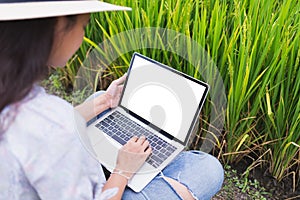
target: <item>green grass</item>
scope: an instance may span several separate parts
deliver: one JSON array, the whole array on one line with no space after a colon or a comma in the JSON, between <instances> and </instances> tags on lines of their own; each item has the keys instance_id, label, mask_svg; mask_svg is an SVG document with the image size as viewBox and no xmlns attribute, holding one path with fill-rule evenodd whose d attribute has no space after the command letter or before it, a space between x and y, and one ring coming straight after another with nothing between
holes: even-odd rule
<instances>
[{"instance_id":1,"label":"green grass","mask_svg":"<svg viewBox=\"0 0 300 200\"><path fill-rule=\"evenodd\" d=\"M224 168L225 173L224 174L224 183L222 189L211 199L243 199L260 200L273 199L273 195L269 192L263 187L261 185L256 179L252 180L249 180L249 179L238 174L236 170L231 168L231 166L227 165Z\"/></svg>"},{"instance_id":2,"label":"green grass","mask_svg":"<svg viewBox=\"0 0 300 200\"><path fill-rule=\"evenodd\" d=\"M208 82L212 87L208 100L203 108L198 136L200 145L203 138L217 138L207 141L212 143L223 161L227 163L237 162L247 156L252 156L254 160L253 165L249 166L249 170L255 166L266 165L275 178L280 180L287 176L294 177L294 185L299 184L300 154L300 103L299 99L300 89L300 46L300 5L298 1L288 0L191 0L153 0L149 1L127 0L116 0L112 3L132 7L132 12L112 12L92 14L91 24L87 28L85 40L76 57L70 62L65 71L60 72L65 84L80 85L75 80L84 77L89 77L83 82L94 90L107 86L98 76L103 76L110 80L121 76L128 68L132 52L137 51L194 77ZM97 56L92 67L90 63L84 62L86 55L94 48ZM170 40L166 40L166 33L159 28L171 30ZM87 67L77 75L79 63ZM199 62L188 62L199 56ZM219 97L226 101L222 104L218 104ZM218 92L224 86L224 94Z\"/></svg>"}]
</instances>

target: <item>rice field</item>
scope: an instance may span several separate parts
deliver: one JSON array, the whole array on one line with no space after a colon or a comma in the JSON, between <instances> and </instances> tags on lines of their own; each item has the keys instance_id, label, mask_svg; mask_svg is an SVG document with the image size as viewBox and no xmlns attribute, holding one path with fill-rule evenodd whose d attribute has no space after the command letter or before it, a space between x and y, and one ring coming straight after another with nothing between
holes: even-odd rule
<instances>
[{"instance_id":1,"label":"rice field","mask_svg":"<svg viewBox=\"0 0 300 200\"><path fill-rule=\"evenodd\" d=\"M94 90L105 87L99 76L110 78L117 78L127 71L132 53L136 51L201 80L208 82L211 86L209 97L204 107L199 120L198 130L190 147L215 153L224 163L236 163L246 157L251 158L253 162L248 166L248 171L256 167L267 167L270 173L279 181L286 177L292 177L294 188L299 185L300 169L300 103L299 99L300 89L300 2L296 0L176 0L153 0L149 1L133 0L114 0L109 2L130 7L133 11L127 12L110 12L93 14L87 30L83 45L64 70L59 73L66 84L78 85L78 66L82 65L83 73L93 73L85 83ZM93 64L89 63L87 68L86 56L94 55Z\"/></svg>"}]
</instances>

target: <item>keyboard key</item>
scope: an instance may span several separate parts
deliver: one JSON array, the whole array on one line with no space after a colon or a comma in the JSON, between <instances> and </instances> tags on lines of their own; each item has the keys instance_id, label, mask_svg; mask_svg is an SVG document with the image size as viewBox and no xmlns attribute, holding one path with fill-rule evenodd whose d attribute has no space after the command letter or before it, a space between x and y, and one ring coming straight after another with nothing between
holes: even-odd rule
<instances>
[{"instance_id":1,"label":"keyboard key","mask_svg":"<svg viewBox=\"0 0 300 200\"><path fill-rule=\"evenodd\" d=\"M152 152L152 154L157 155L159 154L159 151L155 149L153 149Z\"/></svg>"},{"instance_id":2,"label":"keyboard key","mask_svg":"<svg viewBox=\"0 0 300 200\"><path fill-rule=\"evenodd\" d=\"M144 134L144 136L148 137L148 136L152 134L151 132L146 131Z\"/></svg>"},{"instance_id":3,"label":"keyboard key","mask_svg":"<svg viewBox=\"0 0 300 200\"><path fill-rule=\"evenodd\" d=\"M175 150L170 146L169 145L166 149L167 151L172 152Z\"/></svg>"},{"instance_id":4,"label":"keyboard key","mask_svg":"<svg viewBox=\"0 0 300 200\"><path fill-rule=\"evenodd\" d=\"M105 133L109 136L110 136L114 135L114 132L110 131L108 131Z\"/></svg>"},{"instance_id":5,"label":"keyboard key","mask_svg":"<svg viewBox=\"0 0 300 200\"><path fill-rule=\"evenodd\" d=\"M117 129L115 128L114 127L111 131L115 133L117 132Z\"/></svg>"},{"instance_id":6,"label":"keyboard key","mask_svg":"<svg viewBox=\"0 0 300 200\"><path fill-rule=\"evenodd\" d=\"M105 123L107 122L101 121L100 124L106 127L109 127L109 124Z\"/></svg>"},{"instance_id":7,"label":"keyboard key","mask_svg":"<svg viewBox=\"0 0 300 200\"><path fill-rule=\"evenodd\" d=\"M158 157L164 160L166 157L167 156L161 153L160 154L159 152Z\"/></svg>"},{"instance_id":8,"label":"keyboard key","mask_svg":"<svg viewBox=\"0 0 300 200\"><path fill-rule=\"evenodd\" d=\"M167 150L164 154L167 156L170 156L172 153L168 151Z\"/></svg>"},{"instance_id":9,"label":"keyboard key","mask_svg":"<svg viewBox=\"0 0 300 200\"><path fill-rule=\"evenodd\" d=\"M110 123L111 119L110 121L108 118L106 118L101 122Z\"/></svg>"},{"instance_id":10,"label":"keyboard key","mask_svg":"<svg viewBox=\"0 0 300 200\"><path fill-rule=\"evenodd\" d=\"M114 118L114 116L113 115L109 115L107 118L111 120L115 119Z\"/></svg>"},{"instance_id":11,"label":"keyboard key","mask_svg":"<svg viewBox=\"0 0 300 200\"><path fill-rule=\"evenodd\" d=\"M122 145L126 144L126 140L125 142L123 139L116 135L113 135L112 138L114 139Z\"/></svg>"},{"instance_id":12,"label":"keyboard key","mask_svg":"<svg viewBox=\"0 0 300 200\"><path fill-rule=\"evenodd\" d=\"M154 161L151 159L150 158L150 157L145 161L152 165Z\"/></svg>"},{"instance_id":13,"label":"keyboard key","mask_svg":"<svg viewBox=\"0 0 300 200\"><path fill-rule=\"evenodd\" d=\"M158 156L154 155L152 155L151 158L158 163L162 163L163 162Z\"/></svg>"}]
</instances>

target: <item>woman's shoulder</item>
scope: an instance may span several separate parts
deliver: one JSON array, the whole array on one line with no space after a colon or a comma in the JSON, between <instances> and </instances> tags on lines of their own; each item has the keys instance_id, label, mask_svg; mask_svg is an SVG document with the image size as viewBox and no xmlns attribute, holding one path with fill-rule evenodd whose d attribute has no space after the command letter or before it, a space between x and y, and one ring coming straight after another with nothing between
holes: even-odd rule
<instances>
[{"instance_id":1,"label":"woman's shoulder","mask_svg":"<svg viewBox=\"0 0 300 200\"><path fill-rule=\"evenodd\" d=\"M74 122L73 118L74 114L74 109L72 105L63 99L57 96L49 94L45 92L44 88L37 86L35 86L29 97L22 102L19 106L17 112L16 122L24 123L25 122L31 122L25 125L28 126L31 124L36 127L44 126L54 126L54 125L58 126L62 129L68 129Z\"/></svg>"},{"instance_id":2,"label":"woman's shoulder","mask_svg":"<svg viewBox=\"0 0 300 200\"><path fill-rule=\"evenodd\" d=\"M19 111L20 113L24 112L25 113L38 115L49 118L56 118L60 116L59 114L62 113L65 115L69 114L73 112L73 106L69 103L63 99L57 96L46 93L46 92L43 88L39 86L35 86L32 90L31 92L25 100L23 100L20 106Z\"/></svg>"}]
</instances>

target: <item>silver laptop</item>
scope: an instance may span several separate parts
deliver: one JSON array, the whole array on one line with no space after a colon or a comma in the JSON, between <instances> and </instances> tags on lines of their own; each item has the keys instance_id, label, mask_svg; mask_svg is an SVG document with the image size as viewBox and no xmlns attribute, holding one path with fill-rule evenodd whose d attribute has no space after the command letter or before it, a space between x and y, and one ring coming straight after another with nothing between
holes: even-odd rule
<instances>
[{"instance_id":1,"label":"silver laptop","mask_svg":"<svg viewBox=\"0 0 300 200\"><path fill-rule=\"evenodd\" d=\"M114 169L118 151L131 137L144 135L148 140L152 149L152 153L148 158L144 164L128 183L128 186L138 193L183 150L188 143L192 131L208 92L209 88L207 84L140 54L134 52L129 68L127 78L124 84L124 89L118 107L110 111L87 127L87 134L90 145L97 159L110 171Z\"/></svg>"}]
</instances>

